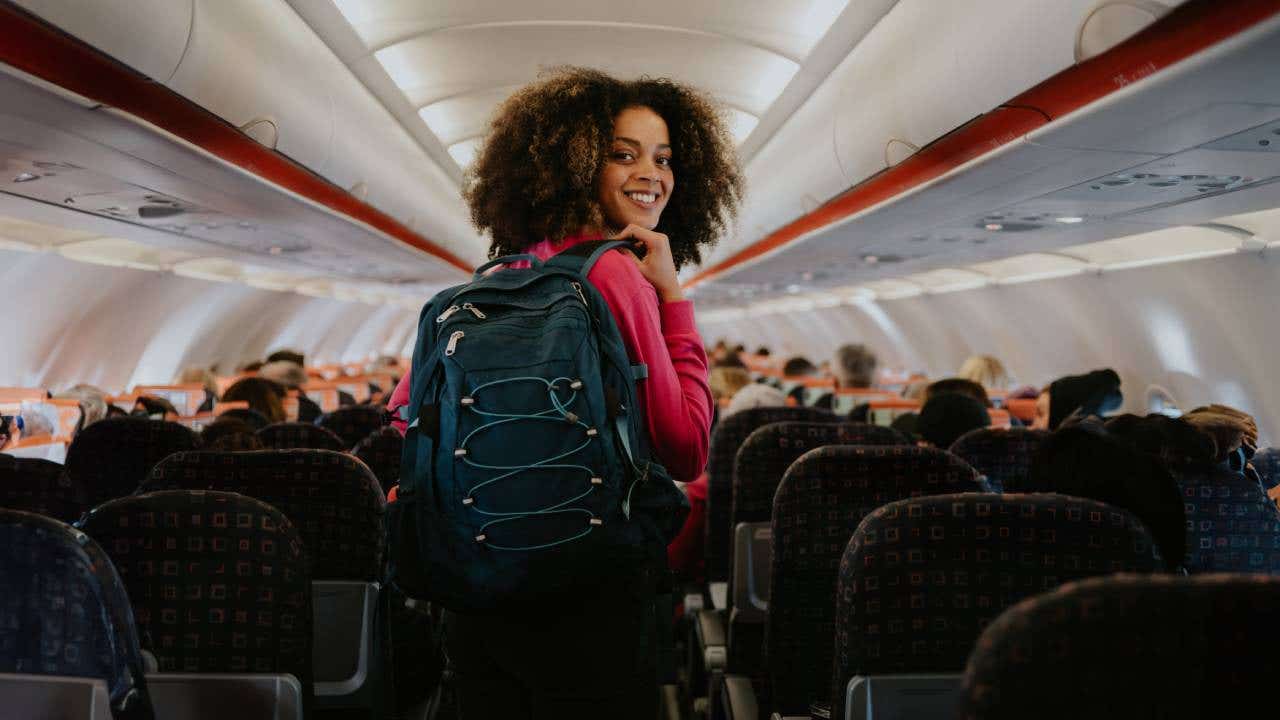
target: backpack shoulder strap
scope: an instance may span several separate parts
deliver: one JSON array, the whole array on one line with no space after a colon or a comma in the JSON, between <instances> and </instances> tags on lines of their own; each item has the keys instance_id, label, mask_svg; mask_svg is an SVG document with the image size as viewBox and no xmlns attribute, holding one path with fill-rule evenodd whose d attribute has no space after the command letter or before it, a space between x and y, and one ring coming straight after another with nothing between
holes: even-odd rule
<instances>
[{"instance_id":1,"label":"backpack shoulder strap","mask_svg":"<svg viewBox=\"0 0 1280 720\"><path fill-rule=\"evenodd\" d=\"M582 242L564 250L544 262L545 266L569 270L577 273L585 278L600 258L608 251L617 248L631 249L631 243L624 240L596 240Z\"/></svg>"}]
</instances>

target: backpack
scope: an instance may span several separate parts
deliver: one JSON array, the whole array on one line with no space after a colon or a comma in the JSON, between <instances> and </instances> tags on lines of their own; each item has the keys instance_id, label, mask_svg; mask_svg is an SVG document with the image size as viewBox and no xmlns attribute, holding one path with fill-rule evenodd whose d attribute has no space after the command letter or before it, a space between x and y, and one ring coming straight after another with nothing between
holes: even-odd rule
<instances>
[{"instance_id":1,"label":"backpack","mask_svg":"<svg viewBox=\"0 0 1280 720\"><path fill-rule=\"evenodd\" d=\"M610 309L586 277L602 254L628 243L599 241L578 244L543 262L533 255L503 256L478 267L471 282L441 291L422 309L412 364L409 404L400 410L407 425L398 498L389 510L389 580L410 596L432 600L457 612L497 612L591 585L604 573L631 567L665 567L666 546L679 529L690 506L663 467L652 459L647 429L637 402L636 383L647 375L645 366L632 366ZM483 275L490 267L525 259L531 266Z\"/></svg>"}]
</instances>

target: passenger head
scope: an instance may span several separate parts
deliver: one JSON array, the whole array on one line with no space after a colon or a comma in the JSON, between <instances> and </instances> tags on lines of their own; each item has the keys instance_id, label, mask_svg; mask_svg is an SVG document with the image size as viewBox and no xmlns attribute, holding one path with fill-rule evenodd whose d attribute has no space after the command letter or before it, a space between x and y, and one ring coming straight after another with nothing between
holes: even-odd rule
<instances>
[{"instance_id":1,"label":"passenger head","mask_svg":"<svg viewBox=\"0 0 1280 720\"><path fill-rule=\"evenodd\" d=\"M770 356L771 352L769 347L763 345L758 347L755 353L758 356L762 357L766 357Z\"/></svg>"},{"instance_id":2,"label":"passenger head","mask_svg":"<svg viewBox=\"0 0 1280 720\"><path fill-rule=\"evenodd\" d=\"M254 410L266 417L272 423L286 421L286 414L282 402L286 394L284 387L276 382L260 377L247 377L236 381L224 392L222 400L226 402L247 402L250 409Z\"/></svg>"},{"instance_id":3,"label":"passenger head","mask_svg":"<svg viewBox=\"0 0 1280 720\"><path fill-rule=\"evenodd\" d=\"M1002 363L996 358L990 355L972 355L962 365L956 377L974 382L987 389L1007 389L1010 379Z\"/></svg>"},{"instance_id":4,"label":"passenger head","mask_svg":"<svg viewBox=\"0 0 1280 720\"><path fill-rule=\"evenodd\" d=\"M633 224L668 235L675 268L700 261L702 249L712 247L735 214L743 188L732 137L713 102L696 90L664 79L619 80L600 72L582 68L561 68L513 94L496 111L490 132L468 172L464 193L475 226L491 235L491 257L523 252L533 239L560 239L586 231L610 234Z\"/></svg>"},{"instance_id":5,"label":"passenger head","mask_svg":"<svg viewBox=\"0 0 1280 720\"><path fill-rule=\"evenodd\" d=\"M720 415L721 422L734 414L748 409L760 407L778 407L786 405L786 395L779 389L759 383L752 383L741 389L734 395L725 409Z\"/></svg>"},{"instance_id":6,"label":"passenger head","mask_svg":"<svg viewBox=\"0 0 1280 720\"><path fill-rule=\"evenodd\" d=\"M709 384L713 397L717 403L726 403L745 387L752 384L750 375L744 368L719 366L712 369L709 375Z\"/></svg>"},{"instance_id":7,"label":"passenger head","mask_svg":"<svg viewBox=\"0 0 1280 720\"><path fill-rule=\"evenodd\" d=\"M868 388L874 383L874 376L878 361L874 353L866 346L862 344L846 344L841 346L836 350L831 364L832 372L839 386L847 388Z\"/></svg>"},{"instance_id":8,"label":"passenger head","mask_svg":"<svg viewBox=\"0 0 1280 720\"><path fill-rule=\"evenodd\" d=\"M205 368L192 366L184 369L180 374L177 381L182 384L200 384L204 389L208 396L216 398L218 390L217 379L213 372Z\"/></svg>"},{"instance_id":9,"label":"passenger head","mask_svg":"<svg viewBox=\"0 0 1280 720\"><path fill-rule=\"evenodd\" d=\"M222 412L219 416L217 421L230 420L238 420L245 423L255 432L269 425L272 421L265 415L259 411L248 408L235 408Z\"/></svg>"},{"instance_id":10,"label":"passenger head","mask_svg":"<svg viewBox=\"0 0 1280 720\"><path fill-rule=\"evenodd\" d=\"M108 416L108 405L106 393L97 387L86 384L79 384L54 397L75 399L79 405L81 416L77 426L77 433L84 428Z\"/></svg>"},{"instance_id":11,"label":"passenger head","mask_svg":"<svg viewBox=\"0 0 1280 720\"><path fill-rule=\"evenodd\" d=\"M991 422L989 414L985 405L969 395L957 393L937 393L930 396L923 406L916 421L915 430L928 444L944 450L948 449L957 438L972 430L989 426Z\"/></svg>"},{"instance_id":12,"label":"passenger head","mask_svg":"<svg viewBox=\"0 0 1280 720\"><path fill-rule=\"evenodd\" d=\"M297 389L306 385L308 378L306 373L301 365L288 361L272 361L262 366L258 373L259 377L275 382L289 389Z\"/></svg>"},{"instance_id":13,"label":"passenger head","mask_svg":"<svg viewBox=\"0 0 1280 720\"><path fill-rule=\"evenodd\" d=\"M738 354L731 353L726 355L721 359L714 362L715 367L747 369L745 363Z\"/></svg>"},{"instance_id":14,"label":"passenger head","mask_svg":"<svg viewBox=\"0 0 1280 720\"><path fill-rule=\"evenodd\" d=\"M1029 484L1039 490L1098 500L1130 511L1141 520L1151 533L1168 568L1172 569L1182 564L1186 551L1185 509L1179 487L1167 468L1154 458L1138 451L1106 433L1096 421L1074 422L1053 433L1043 441L1033 458L1029 473Z\"/></svg>"},{"instance_id":15,"label":"passenger head","mask_svg":"<svg viewBox=\"0 0 1280 720\"><path fill-rule=\"evenodd\" d=\"M233 451L264 449L263 444L256 434L253 426L243 419L234 417L220 417L212 423L204 427L201 433L202 444L205 449Z\"/></svg>"},{"instance_id":16,"label":"passenger head","mask_svg":"<svg viewBox=\"0 0 1280 720\"><path fill-rule=\"evenodd\" d=\"M1082 416L1100 415L1119 407L1123 399L1120 389L1121 380L1116 372L1110 369L1099 369L1083 375L1061 377L1050 384L1037 400L1037 415L1032 427L1053 430L1058 428L1066 418L1077 412Z\"/></svg>"},{"instance_id":17,"label":"passenger head","mask_svg":"<svg viewBox=\"0 0 1280 720\"><path fill-rule=\"evenodd\" d=\"M130 414L136 416L140 416L162 420L176 420L181 416L175 407L168 399L152 396L140 396L135 400L135 404Z\"/></svg>"},{"instance_id":18,"label":"passenger head","mask_svg":"<svg viewBox=\"0 0 1280 720\"><path fill-rule=\"evenodd\" d=\"M1167 467L1173 470L1190 467L1205 466L1213 463L1216 448L1212 438L1202 433L1187 421L1158 414L1143 416L1125 414L1108 419L1104 426L1108 434L1125 442L1137 450L1158 459Z\"/></svg>"},{"instance_id":19,"label":"passenger head","mask_svg":"<svg viewBox=\"0 0 1280 720\"><path fill-rule=\"evenodd\" d=\"M802 356L794 356L786 361L782 369L783 375L789 377L799 377L811 375L817 372L817 368L808 359Z\"/></svg>"},{"instance_id":20,"label":"passenger head","mask_svg":"<svg viewBox=\"0 0 1280 720\"><path fill-rule=\"evenodd\" d=\"M24 441L28 440L51 437L55 435L57 431L54 420L38 410L30 410L21 412L22 424L21 437Z\"/></svg>"},{"instance_id":21,"label":"passenger head","mask_svg":"<svg viewBox=\"0 0 1280 720\"><path fill-rule=\"evenodd\" d=\"M290 362L300 366L305 366L305 357L302 353L295 350L287 349L280 349L267 356L266 363L279 362Z\"/></svg>"},{"instance_id":22,"label":"passenger head","mask_svg":"<svg viewBox=\"0 0 1280 720\"><path fill-rule=\"evenodd\" d=\"M1254 455L1257 449L1258 433L1256 422L1251 415L1224 405L1213 404L1196 408L1183 415L1182 419L1211 440L1214 446L1214 461L1220 463L1227 462L1231 464L1232 469L1241 470L1245 462Z\"/></svg>"},{"instance_id":23,"label":"passenger head","mask_svg":"<svg viewBox=\"0 0 1280 720\"><path fill-rule=\"evenodd\" d=\"M930 383L923 392L922 402L927 403L929 399L937 395L952 393L966 395L976 400L984 406L990 406L990 401L983 386L974 381L960 378L947 378Z\"/></svg>"}]
</instances>

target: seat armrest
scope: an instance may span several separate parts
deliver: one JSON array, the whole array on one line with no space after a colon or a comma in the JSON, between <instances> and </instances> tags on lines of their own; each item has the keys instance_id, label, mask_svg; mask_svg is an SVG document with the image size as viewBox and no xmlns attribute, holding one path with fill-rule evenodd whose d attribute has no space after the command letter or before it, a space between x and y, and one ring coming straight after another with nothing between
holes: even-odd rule
<instances>
[{"instance_id":1,"label":"seat armrest","mask_svg":"<svg viewBox=\"0 0 1280 720\"><path fill-rule=\"evenodd\" d=\"M913 674L853 676L846 687L844 720L873 720L877 717L950 717L959 703L963 677L960 673L932 674Z\"/></svg>"},{"instance_id":2,"label":"seat armrest","mask_svg":"<svg viewBox=\"0 0 1280 720\"><path fill-rule=\"evenodd\" d=\"M212 720L226 718L270 718L276 720L303 720L303 703L301 683L291 674L183 673L148 673L146 680L157 718L168 720Z\"/></svg>"},{"instance_id":3,"label":"seat armrest","mask_svg":"<svg viewBox=\"0 0 1280 720\"><path fill-rule=\"evenodd\" d=\"M728 606L728 596L729 586L728 582L710 582L708 585L708 593L710 597L713 609L720 610L726 610Z\"/></svg>"},{"instance_id":4,"label":"seat armrest","mask_svg":"<svg viewBox=\"0 0 1280 720\"><path fill-rule=\"evenodd\" d=\"M741 675L724 675L721 687L722 705L725 717L729 720L755 720L758 716L758 705L755 690L752 685L749 677Z\"/></svg>"},{"instance_id":5,"label":"seat armrest","mask_svg":"<svg viewBox=\"0 0 1280 720\"><path fill-rule=\"evenodd\" d=\"M694 617L696 637L704 659L704 668L708 671L723 669L727 660L727 636L723 614L714 610L699 610Z\"/></svg>"}]
</instances>

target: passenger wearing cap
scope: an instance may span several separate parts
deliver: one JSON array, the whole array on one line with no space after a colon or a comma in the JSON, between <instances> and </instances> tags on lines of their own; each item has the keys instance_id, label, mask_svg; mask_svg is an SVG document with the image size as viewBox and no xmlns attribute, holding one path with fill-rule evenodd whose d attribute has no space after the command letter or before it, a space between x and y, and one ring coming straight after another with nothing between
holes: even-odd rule
<instances>
[{"instance_id":1,"label":"passenger wearing cap","mask_svg":"<svg viewBox=\"0 0 1280 720\"><path fill-rule=\"evenodd\" d=\"M984 405L972 396L954 392L931 394L922 408L916 423L915 432L922 437L924 442L931 446L946 450L961 436L972 430L989 426L991 422L989 413Z\"/></svg>"},{"instance_id":2,"label":"passenger wearing cap","mask_svg":"<svg viewBox=\"0 0 1280 720\"><path fill-rule=\"evenodd\" d=\"M1121 379L1114 370L1108 368L1093 371L1084 375L1067 376L1057 379L1041 392L1037 400L1035 418L1031 426L1034 429L1056 430L1065 419L1078 412L1082 415L1101 415L1119 407L1123 399L1120 389Z\"/></svg>"}]
</instances>

